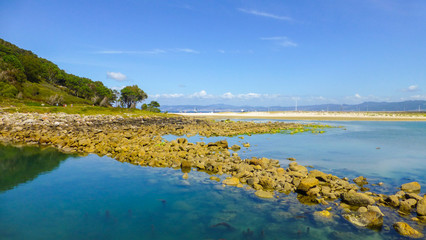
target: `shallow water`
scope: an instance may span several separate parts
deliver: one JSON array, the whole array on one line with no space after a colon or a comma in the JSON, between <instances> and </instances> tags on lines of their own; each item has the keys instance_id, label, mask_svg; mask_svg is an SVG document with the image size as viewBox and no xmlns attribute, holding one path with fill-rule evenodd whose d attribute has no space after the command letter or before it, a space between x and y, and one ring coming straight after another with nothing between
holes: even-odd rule
<instances>
[{"instance_id":1,"label":"shallow water","mask_svg":"<svg viewBox=\"0 0 426 240\"><path fill-rule=\"evenodd\" d=\"M180 170L141 167L94 155L83 157L64 155L52 149L41 149L37 147L20 148L0 146L0 239L400 239L391 226L393 219L385 216L385 227L381 232L354 227L337 214L331 222L316 221L312 213L326 207L318 205L311 206L299 204L295 194L286 195L280 194L278 199L264 200L254 197L253 191L232 187L224 187L219 183L209 180L209 174L191 171L188 180L183 180ZM299 163L341 176L353 177L362 174L374 182L383 181L385 185L373 191L395 192L400 183L416 178L425 188L426 150L421 144L426 142L426 123L378 122L341 122L329 124L344 125L346 129L340 128L327 129L326 133L317 135L306 133L291 135L284 134L245 136L244 140L237 138L227 138L230 143L249 142L252 147L238 151L242 157L261 156L279 159L283 165L288 164L287 157L295 157ZM385 215L391 215L390 209L382 208ZM225 138L221 137L202 140L207 142ZM406 219L409 223L418 228L422 228ZM192 137L193 142L200 138Z\"/></svg>"}]
</instances>

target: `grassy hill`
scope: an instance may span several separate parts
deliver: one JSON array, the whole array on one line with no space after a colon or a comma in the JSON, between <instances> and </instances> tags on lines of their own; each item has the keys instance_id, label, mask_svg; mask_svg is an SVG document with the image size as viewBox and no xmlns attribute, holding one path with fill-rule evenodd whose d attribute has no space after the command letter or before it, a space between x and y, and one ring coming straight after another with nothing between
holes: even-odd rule
<instances>
[{"instance_id":1,"label":"grassy hill","mask_svg":"<svg viewBox=\"0 0 426 240\"><path fill-rule=\"evenodd\" d=\"M104 86L102 82L97 81L67 73L55 64L45 59L39 57L30 51L22 49L0 38L0 102L5 103L27 103L52 105L73 104L85 104L107 106L116 100L116 94L110 89Z\"/></svg>"}]
</instances>

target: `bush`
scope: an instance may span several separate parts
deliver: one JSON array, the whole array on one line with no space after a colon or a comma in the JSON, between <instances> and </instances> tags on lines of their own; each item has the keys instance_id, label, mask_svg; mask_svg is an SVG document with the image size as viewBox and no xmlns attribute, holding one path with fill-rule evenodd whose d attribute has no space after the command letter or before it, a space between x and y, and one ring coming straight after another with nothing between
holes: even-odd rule
<instances>
[{"instance_id":1,"label":"bush","mask_svg":"<svg viewBox=\"0 0 426 240\"><path fill-rule=\"evenodd\" d=\"M18 93L18 91L15 86L8 84L9 83L0 82L0 96L11 98L14 98Z\"/></svg>"},{"instance_id":2,"label":"bush","mask_svg":"<svg viewBox=\"0 0 426 240\"><path fill-rule=\"evenodd\" d=\"M62 105L64 100L63 101L63 96L59 96L58 94L54 95L53 97L53 95L49 97L49 100L48 98L47 103L53 106L60 105Z\"/></svg>"}]
</instances>

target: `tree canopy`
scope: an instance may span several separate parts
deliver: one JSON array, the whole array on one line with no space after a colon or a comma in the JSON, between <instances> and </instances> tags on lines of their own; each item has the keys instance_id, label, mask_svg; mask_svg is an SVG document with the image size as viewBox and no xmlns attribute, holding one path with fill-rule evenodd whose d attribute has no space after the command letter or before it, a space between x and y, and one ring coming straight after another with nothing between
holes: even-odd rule
<instances>
[{"instance_id":1,"label":"tree canopy","mask_svg":"<svg viewBox=\"0 0 426 240\"><path fill-rule=\"evenodd\" d=\"M22 49L0 38L0 85L1 87L0 96L8 97L12 98L18 96L18 93L23 93L24 97L29 98L34 96L28 92L35 92L24 89L25 83L44 83L58 87L64 90L70 95L89 100L95 105L99 105L103 102L110 106L116 100L116 96L113 91L105 86L99 81L93 81L90 79L69 74L62 70L55 64L45 59L39 57L30 51ZM46 96L47 100L51 96Z\"/></svg>"},{"instance_id":2,"label":"tree canopy","mask_svg":"<svg viewBox=\"0 0 426 240\"><path fill-rule=\"evenodd\" d=\"M148 104L143 104L141 107L142 111L143 110L154 112L160 112L160 108L159 110L160 104L156 101L152 101Z\"/></svg>"},{"instance_id":3,"label":"tree canopy","mask_svg":"<svg viewBox=\"0 0 426 240\"><path fill-rule=\"evenodd\" d=\"M146 93L136 85L132 85L134 86L128 86L124 88L121 90L121 94L120 101L122 105L128 108L135 107L137 103L142 101L146 99L148 97Z\"/></svg>"}]
</instances>

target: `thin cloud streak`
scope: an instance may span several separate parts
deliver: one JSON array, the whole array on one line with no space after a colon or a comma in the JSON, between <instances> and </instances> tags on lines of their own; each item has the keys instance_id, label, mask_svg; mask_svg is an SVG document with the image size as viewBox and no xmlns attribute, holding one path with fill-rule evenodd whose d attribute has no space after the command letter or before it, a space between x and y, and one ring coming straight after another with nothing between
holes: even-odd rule
<instances>
[{"instance_id":1,"label":"thin cloud streak","mask_svg":"<svg viewBox=\"0 0 426 240\"><path fill-rule=\"evenodd\" d=\"M278 45L284 47L297 47L298 45L298 44L290 40L288 37L284 36L278 36L274 37L263 37L259 39L266 41L270 41L274 42Z\"/></svg>"},{"instance_id":2,"label":"thin cloud streak","mask_svg":"<svg viewBox=\"0 0 426 240\"><path fill-rule=\"evenodd\" d=\"M196 50L188 48L175 48L171 49L155 49L143 51L134 51L114 50L108 50L96 51L95 54L117 54L136 55L154 55L172 53L182 53L195 54L199 54L200 52Z\"/></svg>"},{"instance_id":3,"label":"thin cloud streak","mask_svg":"<svg viewBox=\"0 0 426 240\"><path fill-rule=\"evenodd\" d=\"M257 16L265 17L279 20L288 21L292 21L294 20L290 17L285 16L281 16L265 12L258 11L256 10L252 10L240 8L236 9L241 12Z\"/></svg>"}]
</instances>

